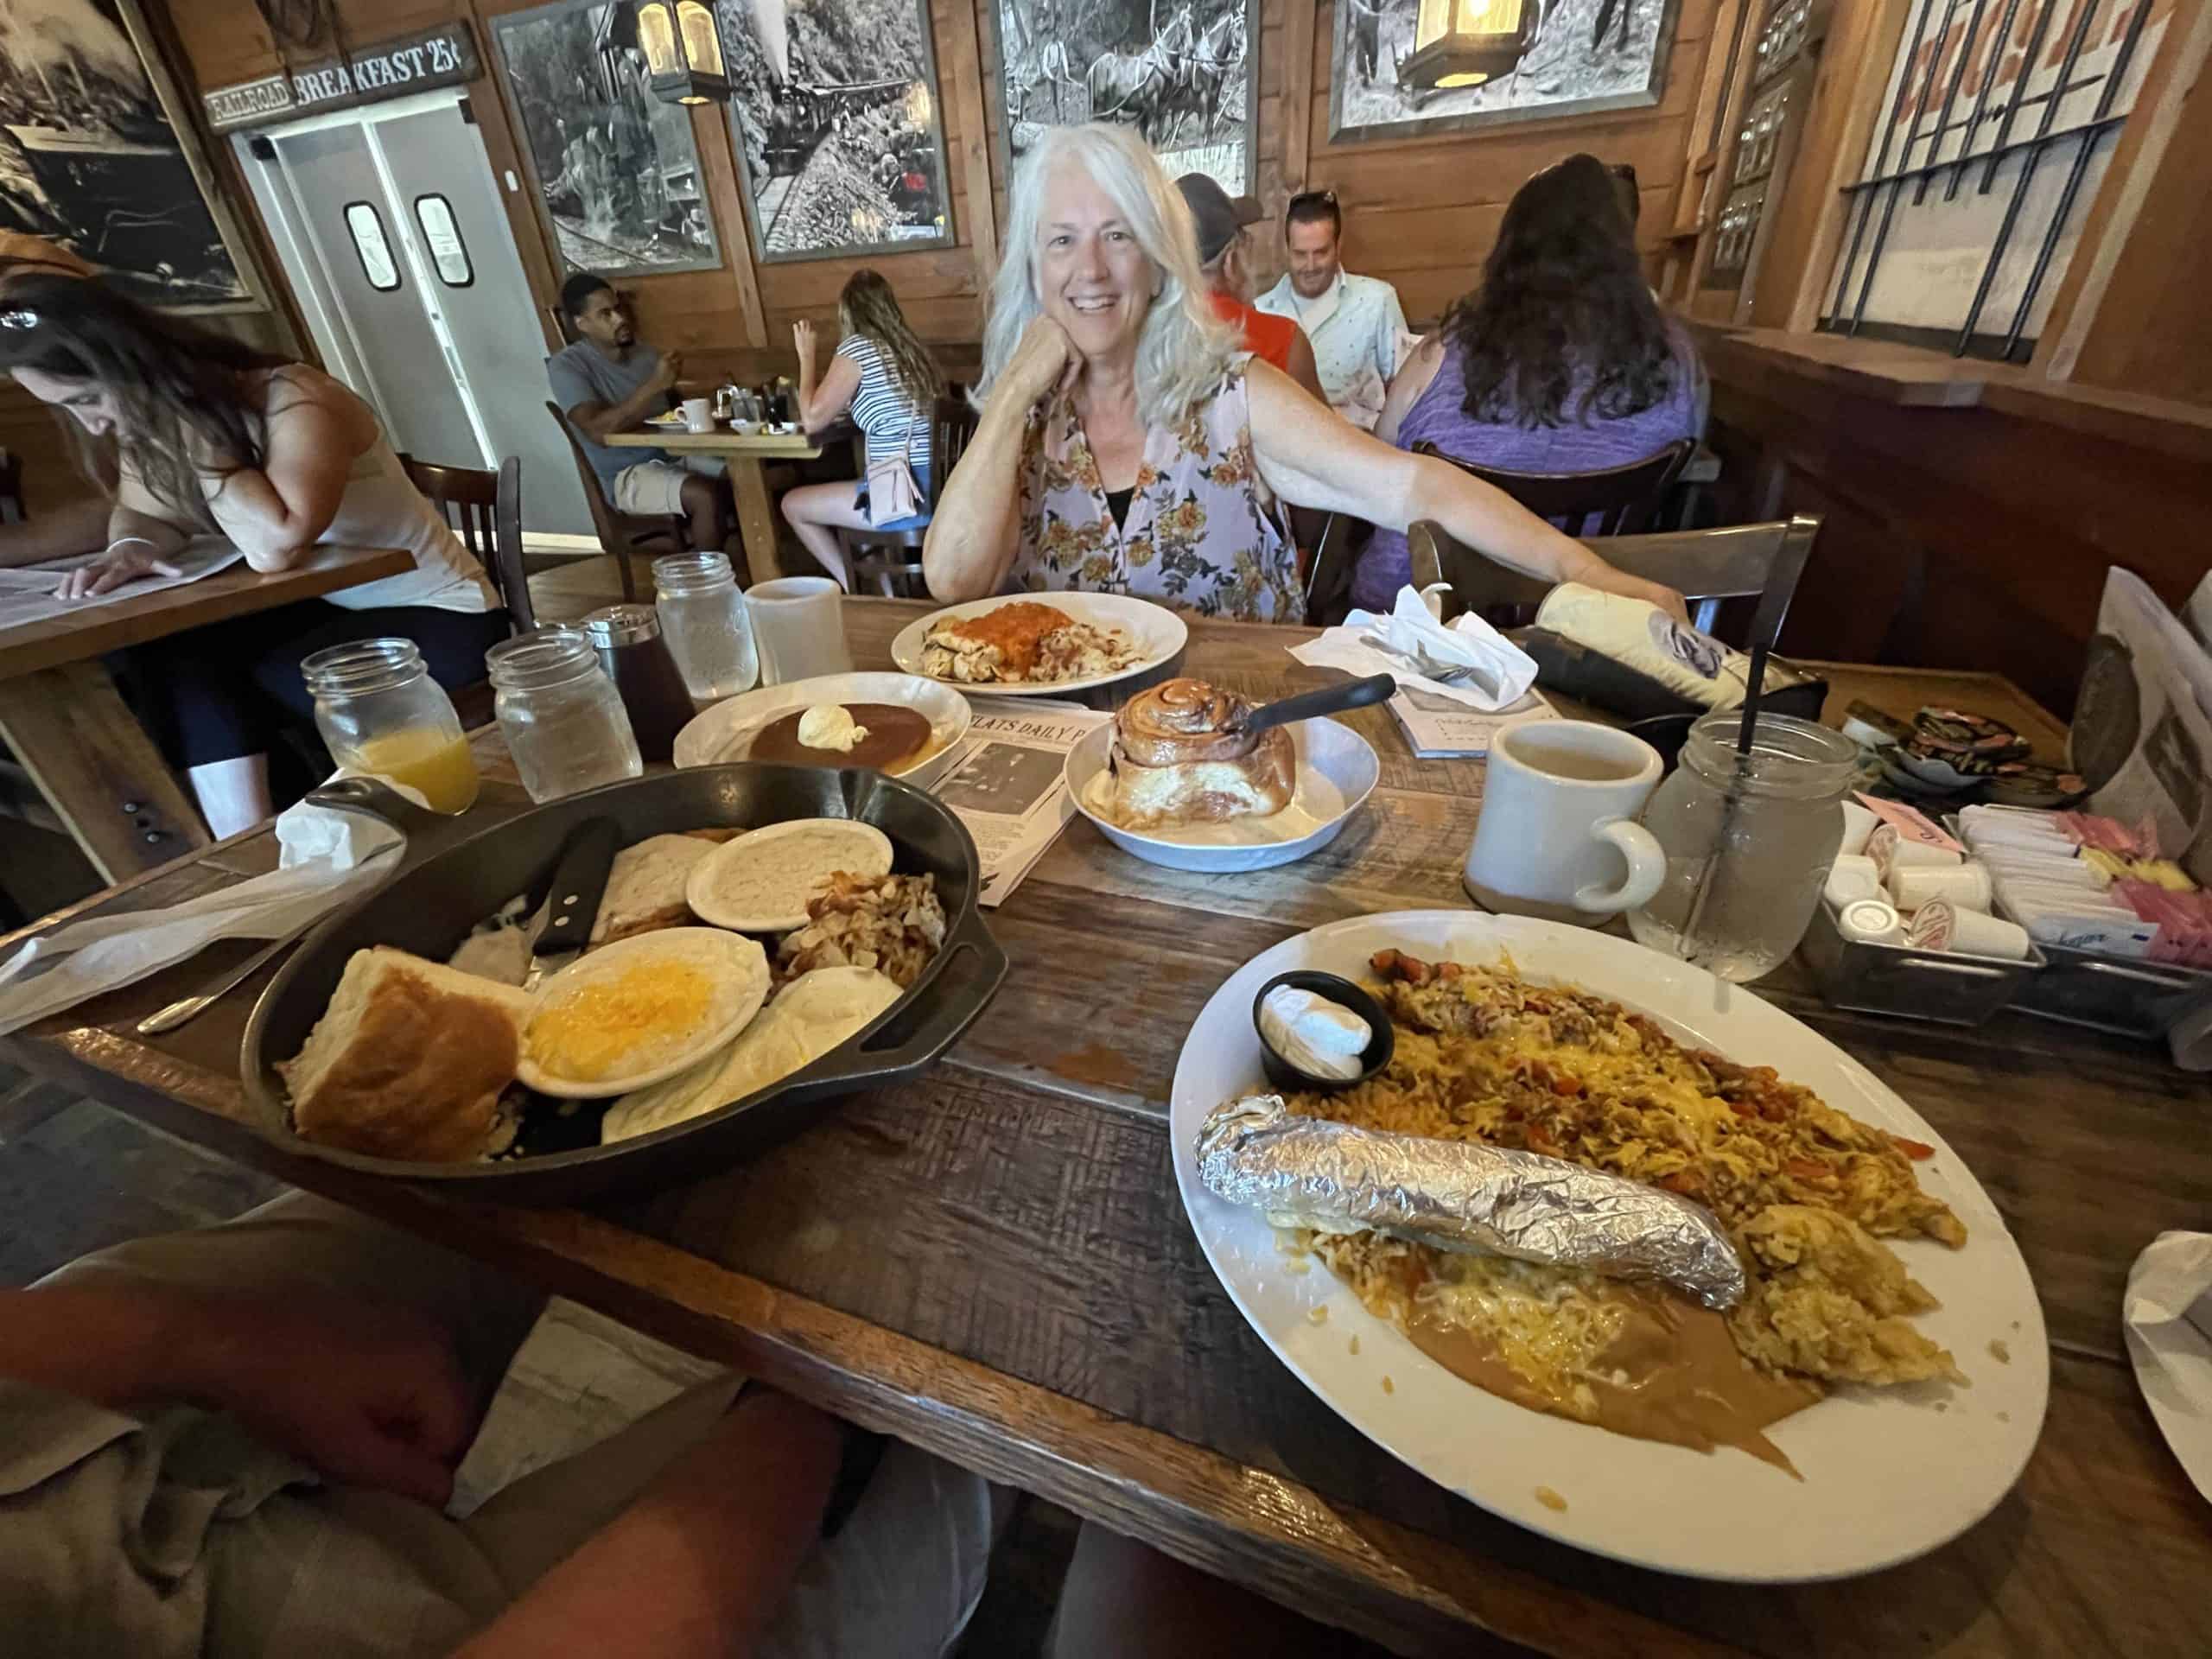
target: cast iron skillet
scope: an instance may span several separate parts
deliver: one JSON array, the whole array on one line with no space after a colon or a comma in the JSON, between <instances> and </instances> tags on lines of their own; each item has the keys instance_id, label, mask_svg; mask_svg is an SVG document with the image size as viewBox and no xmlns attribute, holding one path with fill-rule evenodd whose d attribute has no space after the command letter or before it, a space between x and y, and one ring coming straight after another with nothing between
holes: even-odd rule
<instances>
[{"instance_id":1,"label":"cast iron skillet","mask_svg":"<svg viewBox=\"0 0 2212 1659\"><path fill-rule=\"evenodd\" d=\"M250 1018L242 1045L241 1071L255 1129L288 1151L354 1169L512 1201L562 1204L613 1187L647 1185L696 1173L702 1157L736 1155L790 1134L817 1118L823 1101L912 1078L936 1060L983 1010L1006 975L1007 959L977 914L978 857L966 828L931 795L871 771L744 764L693 769L609 785L474 830L422 810L375 782L344 779L309 797L319 804L386 818L410 837L404 868L380 888L341 911L310 934L268 987ZM564 839L578 823L603 815L619 823L625 845L654 834L725 825L751 828L805 817L850 817L875 825L892 841L898 873L934 873L949 925L945 943L921 978L871 1025L801 1071L739 1103L658 1132L605 1147L596 1144L595 1112L575 1122L590 1143L486 1163L426 1164L363 1155L304 1141L286 1126L288 1096L272 1063L297 1054L357 949L384 944L442 962L477 922L522 892L540 899ZM527 1118L549 1119L551 1109L537 1106ZM557 1146L561 1122L549 1122Z\"/></svg>"}]
</instances>

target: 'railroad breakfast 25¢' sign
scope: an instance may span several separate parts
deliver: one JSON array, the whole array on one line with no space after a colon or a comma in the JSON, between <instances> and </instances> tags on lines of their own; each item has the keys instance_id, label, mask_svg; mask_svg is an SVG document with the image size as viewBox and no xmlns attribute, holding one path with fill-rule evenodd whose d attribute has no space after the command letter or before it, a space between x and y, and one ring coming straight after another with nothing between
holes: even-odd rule
<instances>
[{"instance_id":1,"label":"'railroad breakfast 25\u00a2' sign","mask_svg":"<svg viewBox=\"0 0 2212 1659\"><path fill-rule=\"evenodd\" d=\"M468 25L457 22L423 33L385 42L285 73L221 87L203 94L203 105L211 128L222 132L466 82L479 73L479 60Z\"/></svg>"}]
</instances>

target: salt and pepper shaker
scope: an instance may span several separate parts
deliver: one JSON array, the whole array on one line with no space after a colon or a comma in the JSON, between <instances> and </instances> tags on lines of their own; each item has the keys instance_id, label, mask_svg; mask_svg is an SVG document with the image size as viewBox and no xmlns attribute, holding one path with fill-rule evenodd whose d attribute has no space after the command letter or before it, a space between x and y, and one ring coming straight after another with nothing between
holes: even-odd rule
<instances>
[{"instance_id":1,"label":"salt and pepper shaker","mask_svg":"<svg viewBox=\"0 0 2212 1659\"><path fill-rule=\"evenodd\" d=\"M588 614L581 623L608 677L613 680L628 715L641 756L648 762L670 762L677 734L694 717L695 708L681 674L664 639L655 608L640 603L604 607Z\"/></svg>"}]
</instances>

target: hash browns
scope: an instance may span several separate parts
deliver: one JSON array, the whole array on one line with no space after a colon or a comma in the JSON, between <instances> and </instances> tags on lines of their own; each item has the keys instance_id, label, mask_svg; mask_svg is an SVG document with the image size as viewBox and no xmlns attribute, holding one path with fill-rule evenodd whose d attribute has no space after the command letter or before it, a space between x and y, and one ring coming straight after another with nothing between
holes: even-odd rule
<instances>
[{"instance_id":1,"label":"hash browns","mask_svg":"<svg viewBox=\"0 0 2212 1659\"><path fill-rule=\"evenodd\" d=\"M1732 1235L1751 1280L1749 1294L1727 1317L1739 1351L1766 1367L1827 1382L1889 1384L1941 1376L1962 1381L1949 1354L1911 1328L1905 1317L1936 1306L1879 1239L1924 1236L1958 1248L1966 1229L1945 1203L1921 1189L1911 1164L1932 1150L1859 1122L1764 1066L1745 1066L1675 1043L1654 1020L1585 992L1524 982L1510 966L1436 965L1390 950L1374 957L1378 994L1397 1028L1394 1060L1377 1077L1338 1092L1292 1095L1291 1110L1363 1127L1485 1143L1552 1156L1679 1192L1707 1204ZM1441 1272L1437 1252L1355 1235L1329 1242L1322 1252L1376 1313L1396 1313L1426 1276ZM1569 1269L1548 1269L1564 1291L1583 1276Z\"/></svg>"}]
</instances>

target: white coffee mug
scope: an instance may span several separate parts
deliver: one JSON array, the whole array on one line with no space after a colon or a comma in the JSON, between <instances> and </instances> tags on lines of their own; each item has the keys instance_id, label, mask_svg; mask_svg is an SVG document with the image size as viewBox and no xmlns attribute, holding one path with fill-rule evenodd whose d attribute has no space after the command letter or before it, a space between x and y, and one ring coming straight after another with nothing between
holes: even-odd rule
<instances>
[{"instance_id":1,"label":"white coffee mug","mask_svg":"<svg viewBox=\"0 0 2212 1659\"><path fill-rule=\"evenodd\" d=\"M696 434L708 434L715 430L715 423L711 399L701 397L683 400L681 406L687 431Z\"/></svg>"},{"instance_id":2,"label":"white coffee mug","mask_svg":"<svg viewBox=\"0 0 2212 1659\"><path fill-rule=\"evenodd\" d=\"M785 577L755 584L745 593L759 654L763 686L853 671L843 629L841 607L842 589L829 577Z\"/></svg>"},{"instance_id":3,"label":"white coffee mug","mask_svg":"<svg viewBox=\"0 0 2212 1659\"><path fill-rule=\"evenodd\" d=\"M1593 925L1652 898L1666 873L1666 857L1654 836L1632 820L1661 778L1662 760L1652 746L1625 732L1586 721L1538 721L1509 729L1493 742L1477 829L1462 880L1471 897L1491 911Z\"/></svg>"}]
</instances>

